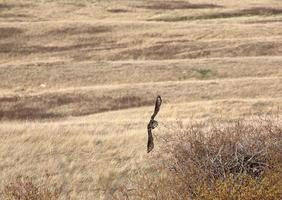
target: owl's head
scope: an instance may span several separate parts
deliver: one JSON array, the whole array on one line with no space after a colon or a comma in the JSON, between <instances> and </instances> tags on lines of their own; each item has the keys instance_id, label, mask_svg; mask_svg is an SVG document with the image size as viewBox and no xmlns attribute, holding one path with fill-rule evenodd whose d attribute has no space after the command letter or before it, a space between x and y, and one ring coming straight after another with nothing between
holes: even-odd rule
<instances>
[{"instance_id":1,"label":"owl's head","mask_svg":"<svg viewBox=\"0 0 282 200\"><path fill-rule=\"evenodd\" d=\"M151 120L149 124L150 124L150 128L153 129L157 127L158 126L158 122L155 120Z\"/></svg>"}]
</instances>

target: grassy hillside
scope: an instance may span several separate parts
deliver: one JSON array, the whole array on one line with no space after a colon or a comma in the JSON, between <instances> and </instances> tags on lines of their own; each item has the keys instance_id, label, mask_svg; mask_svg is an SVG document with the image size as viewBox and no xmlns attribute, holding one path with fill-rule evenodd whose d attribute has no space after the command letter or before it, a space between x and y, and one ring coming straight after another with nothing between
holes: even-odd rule
<instances>
[{"instance_id":1,"label":"grassy hillside","mask_svg":"<svg viewBox=\"0 0 282 200\"><path fill-rule=\"evenodd\" d=\"M152 172L156 151L146 154L147 131L146 126L153 109L155 97L160 94L164 100L158 119L160 125L155 132L157 136L167 132L170 125L179 121L186 123L198 121L249 119L256 115L281 114L282 101L282 2L275 0L221 0L179 1L125 0L121 1L107 0L51 0L31 1L1 0L0 5L0 171L0 190L19 175L28 176L39 183L46 172L51 185L55 184L62 185L62 199L110 199L109 195L129 177L145 171Z\"/></svg>"}]
</instances>

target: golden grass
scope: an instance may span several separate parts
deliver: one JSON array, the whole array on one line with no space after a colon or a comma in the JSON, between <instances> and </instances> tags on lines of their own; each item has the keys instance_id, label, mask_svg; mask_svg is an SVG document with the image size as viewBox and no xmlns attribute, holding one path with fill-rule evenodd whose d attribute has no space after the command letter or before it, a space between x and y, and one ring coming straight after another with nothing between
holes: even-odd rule
<instances>
[{"instance_id":1,"label":"golden grass","mask_svg":"<svg viewBox=\"0 0 282 200\"><path fill-rule=\"evenodd\" d=\"M39 186L34 183L31 178L27 177L17 177L14 181L5 186L4 191L4 198L8 200L20 199L37 200L56 200L60 197L61 191L62 190L58 187L54 186L46 185L46 183L41 183Z\"/></svg>"},{"instance_id":2,"label":"golden grass","mask_svg":"<svg viewBox=\"0 0 282 200\"><path fill-rule=\"evenodd\" d=\"M115 198L120 199L128 198L133 199L216 199L220 200L227 199L241 199L245 200L258 199L279 199L282 197L281 148L282 136L281 121L276 115L269 118L254 118L251 120L236 120L232 122L218 121L214 121L211 123L192 123L187 126L180 121L174 125L169 126L166 133L159 138L158 142L162 145L153 162L157 165L150 172L144 171L138 175L133 176L131 180L119 188L116 192L112 194Z\"/></svg>"},{"instance_id":3,"label":"golden grass","mask_svg":"<svg viewBox=\"0 0 282 200\"><path fill-rule=\"evenodd\" d=\"M150 116L156 95L161 95L164 101L159 116L160 125L156 131L156 135L162 135L166 127L180 119L184 124L191 121L230 120L262 114L280 113L282 88L281 80L282 74L281 24L282 20L280 13L282 3L275 0L227 0L173 1L125 0L117 2L112 0L82 0L78 1L60 0L26 1L4 0L0 2L0 175L0 190L18 176L29 177L36 186L48 171L50 184L62 186L61 199L108 199L127 178L146 170L151 173L154 164L151 163L154 153L146 155L146 123ZM159 19L179 19L183 17L191 19L174 22L157 21Z\"/></svg>"}]
</instances>

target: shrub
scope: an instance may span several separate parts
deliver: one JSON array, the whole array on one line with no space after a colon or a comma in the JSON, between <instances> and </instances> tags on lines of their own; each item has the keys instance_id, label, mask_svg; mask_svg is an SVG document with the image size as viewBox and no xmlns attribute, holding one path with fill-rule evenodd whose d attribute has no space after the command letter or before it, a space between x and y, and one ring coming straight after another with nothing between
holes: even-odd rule
<instances>
[{"instance_id":1,"label":"shrub","mask_svg":"<svg viewBox=\"0 0 282 200\"><path fill-rule=\"evenodd\" d=\"M212 185L203 185L197 189L197 194L198 194L196 199L203 200L230 199L258 200L256 199L265 200L276 200L282 198L282 172L280 168L280 171L269 171L261 180L257 180L250 176L246 175L242 175L241 174L239 178L235 178L231 176L226 179L222 179L218 180Z\"/></svg>"},{"instance_id":2,"label":"shrub","mask_svg":"<svg viewBox=\"0 0 282 200\"><path fill-rule=\"evenodd\" d=\"M234 122L200 123L193 124L186 127L181 123L176 126L172 126L167 129L167 134L157 141L162 144L156 159L161 162L155 170L160 172L157 176L144 173L141 177L137 178L130 183L135 188L129 192L123 188L123 192L119 195L124 194L135 199L244 199L281 199L282 195L282 186L281 182L282 178L281 168L282 164L282 127L279 120L269 119L261 119L257 120L243 120Z\"/></svg>"}]
</instances>

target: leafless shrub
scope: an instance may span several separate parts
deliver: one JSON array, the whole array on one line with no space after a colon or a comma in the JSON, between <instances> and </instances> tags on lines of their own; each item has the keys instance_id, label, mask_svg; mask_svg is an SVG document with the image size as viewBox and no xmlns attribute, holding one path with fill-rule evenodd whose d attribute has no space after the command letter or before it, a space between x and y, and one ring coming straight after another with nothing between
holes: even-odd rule
<instances>
[{"instance_id":1,"label":"leafless shrub","mask_svg":"<svg viewBox=\"0 0 282 200\"><path fill-rule=\"evenodd\" d=\"M172 155L168 167L185 180L185 184L189 186L193 190L202 182L207 182L212 184L215 180L228 178L231 175L237 177L243 174L247 174L255 178L261 177L266 170L282 162L281 150L282 140L282 127L275 124L270 120L259 121L254 122L238 121L225 126L218 124L194 124L183 130L179 129L171 138L166 138L165 141L172 141L164 144L164 151L168 154Z\"/></svg>"},{"instance_id":2,"label":"leafless shrub","mask_svg":"<svg viewBox=\"0 0 282 200\"><path fill-rule=\"evenodd\" d=\"M243 120L225 123L221 122L211 123L195 123L186 127L181 123L168 128L165 136L158 139L162 146L157 157L159 163L154 172L158 172L157 177L151 172L146 175L146 173L132 181L134 186L135 190L128 192L123 188L123 192L135 199L186 199L190 198L195 199L224 199L224 195L230 195L233 190L233 198L250 199L251 191L254 198L269 194L275 191L274 199L282 196L282 182L276 180L282 180L282 175L281 171L282 163L282 126L278 120L270 119L260 119L258 120ZM117 198L121 199L121 192Z\"/></svg>"}]
</instances>

